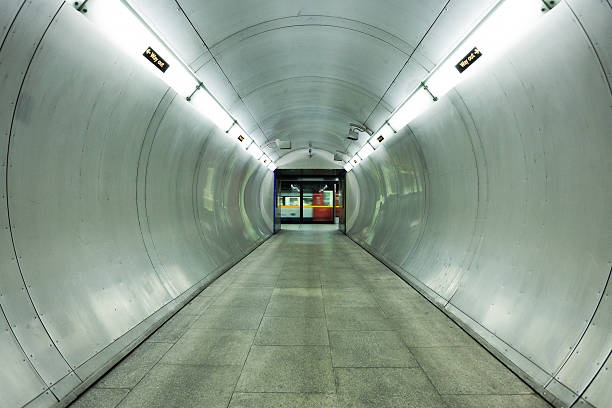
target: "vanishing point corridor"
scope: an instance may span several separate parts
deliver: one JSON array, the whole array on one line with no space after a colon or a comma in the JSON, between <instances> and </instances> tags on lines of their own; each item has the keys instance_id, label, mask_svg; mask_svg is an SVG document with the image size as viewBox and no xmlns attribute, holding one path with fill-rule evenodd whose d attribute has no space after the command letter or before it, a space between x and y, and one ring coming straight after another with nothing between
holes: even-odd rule
<instances>
[{"instance_id":1,"label":"vanishing point corridor","mask_svg":"<svg viewBox=\"0 0 612 408\"><path fill-rule=\"evenodd\" d=\"M301 225L294 231L284 230L267 241L203 291L76 401L73 407L232 407L301 407L324 408L341 407L486 408L537 408L550 406L448 318L382 264L333 227Z\"/></svg>"}]
</instances>

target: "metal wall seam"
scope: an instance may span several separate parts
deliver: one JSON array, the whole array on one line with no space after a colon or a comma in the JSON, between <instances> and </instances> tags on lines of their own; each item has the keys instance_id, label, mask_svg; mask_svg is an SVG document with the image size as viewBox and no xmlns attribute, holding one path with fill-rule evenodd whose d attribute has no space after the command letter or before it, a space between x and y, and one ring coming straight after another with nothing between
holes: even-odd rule
<instances>
[{"instance_id":1,"label":"metal wall seam","mask_svg":"<svg viewBox=\"0 0 612 408\"><path fill-rule=\"evenodd\" d=\"M23 275L19 256L15 245L13 233L16 226L10 215L10 211L9 170L12 166L10 153L11 139L14 135L14 123L22 94L22 90L28 74L29 69L46 34L65 3L58 1L35 5L24 2L20 7L11 24L12 33L8 31L0 49L0 57L6 57L3 53L18 53L10 58L22 62L24 66L5 65L5 70L18 69L20 75L16 78L5 72L5 82L11 77L10 85L5 88L7 97L13 90L15 94L7 111L0 113L0 118L6 114L4 123L8 126L5 133L6 145L3 144L2 149L6 148L2 158L4 163L2 181L3 185L3 203L6 207L6 229L10 243L15 274L19 275L19 284L16 280L6 281L11 278L10 267L3 271L4 288L11 292L6 294L15 301L21 297L20 305L7 309L9 305L5 304L3 308L13 332L30 363L49 387L55 384L72 371L65 358L56 346L43 322L31 295L29 287ZM16 32L25 26L30 29L26 35L15 36ZM34 336L26 332L30 331L38 332ZM18 41L19 47L12 43ZM16 285L22 286L20 291ZM24 317L28 321L21 322ZM23 329L19 323L23 323Z\"/></svg>"},{"instance_id":2,"label":"metal wall seam","mask_svg":"<svg viewBox=\"0 0 612 408\"><path fill-rule=\"evenodd\" d=\"M610 146L606 133L612 124L609 113L610 91L603 64L591 51L574 16L562 5L550 11L546 19L519 45L498 60L474 68L469 79L458 86L456 94L449 94L409 125L424 152L430 189L427 195L430 222L418 250L400 267L417 287L438 304L437 295L452 292L452 299L445 305L489 344L494 344L499 358L507 359L522 375L536 378L535 387L557 406L569 406L587 388L577 389L578 383L599 384L588 400L605 407L608 399L596 377L604 374L603 364L609 363L609 319L606 283L610 277L608 212L610 162L605 158ZM349 232L351 238L395 268L398 255L377 235L389 232L408 252L414 237L380 225L382 220L393 218L383 213L397 207L386 203L374 209L372 204L361 205L359 219ZM393 159L377 153L351 173L364 196L376 197L388 190L375 176ZM559 47L541 47L537 39L553 35L575 54L571 64L565 64L567 54ZM400 156L410 141L403 137L399 142L386 145L390 156ZM555 373L564 374L555 388L545 389ZM461 276L461 285L451 292L453 276ZM593 12L598 1L580 5ZM406 212L391 214L407 223ZM571 372L585 374L569 382ZM465 108L475 129L466 124ZM608 12L608 29L599 28L600 37L610 29ZM400 183L410 184L410 176L399 179ZM388 201L398 199L387 194ZM600 38L600 47L607 40ZM474 158L476 168L470 167Z\"/></svg>"}]
</instances>

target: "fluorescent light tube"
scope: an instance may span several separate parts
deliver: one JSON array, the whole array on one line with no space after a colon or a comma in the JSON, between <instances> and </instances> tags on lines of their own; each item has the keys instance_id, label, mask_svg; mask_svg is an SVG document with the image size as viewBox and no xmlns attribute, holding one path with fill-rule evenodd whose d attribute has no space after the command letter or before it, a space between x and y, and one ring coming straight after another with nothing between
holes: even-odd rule
<instances>
[{"instance_id":1,"label":"fluorescent light tube","mask_svg":"<svg viewBox=\"0 0 612 408\"><path fill-rule=\"evenodd\" d=\"M259 159L262 163L262 164L267 166L270 162L269 156L268 158L265 154Z\"/></svg>"},{"instance_id":2,"label":"fluorescent light tube","mask_svg":"<svg viewBox=\"0 0 612 408\"><path fill-rule=\"evenodd\" d=\"M375 145L379 145L382 143L395 135L395 133L391 127L386 123L385 123L381 129L375 135L370 141L370 143Z\"/></svg>"},{"instance_id":3,"label":"fluorescent light tube","mask_svg":"<svg viewBox=\"0 0 612 408\"><path fill-rule=\"evenodd\" d=\"M344 168L346 172L350 172L353 168L354 167L350 164L352 163L346 163L344 166Z\"/></svg>"},{"instance_id":4,"label":"fluorescent light tube","mask_svg":"<svg viewBox=\"0 0 612 408\"><path fill-rule=\"evenodd\" d=\"M355 167L362 161L360 157L357 155L356 155L350 160L350 164L354 167Z\"/></svg>"},{"instance_id":5,"label":"fluorescent light tube","mask_svg":"<svg viewBox=\"0 0 612 408\"><path fill-rule=\"evenodd\" d=\"M278 168L277 167L274 163L270 163L268 166L268 169L272 171L274 171Z\"/></svg>"},{"instance_id":6,"label":"fluorescent light tube","mask_svg":"<svg viewBox=\"0 0 612 408\"><path fill-rule=\"evenodd\" d=\"M395 130L399 130L405 126L426 109L433 104L433 99L424 89L420 88L395 112L388 122Z\"/></svg>"},{"instance_id":7,"label":"fluorescent light tube","mask_svg":"<svg viewBox=\"0 0 612 408\"><path fill-rule=\"evenodd\" d=\"M362 160L366 159L370 154L374 152L374 148L368 143L366 143L361 149L358 153L357 153Z\"/></svg>"},{"instance_id":8,"label":"fluorescent light tube","mask_svg":"<svg viewBox=\"0 0 612 408\"><path fill-rule=\"evenodd\" d=\"M246 133L239 125L235 124L231 127L231 129L226 133L231 139L236 140L238 140L238 137L242 135L246 135Z\"/></svg>"},{"instance_id":9,"label":"fluorescent light tube","mask_svg":"<svg viewBox=\"0 0 612 408\"><path fill-rule=\"evenodd\" d=\"M254 158L258 160L262 157L263 153L256 143L252 143L247 150Z\"/></svg>"},{"instance_id":10,"label":"fluorescent light tube","mask_svg":"<svg viewBox=\"0 0 612 408\"><path fill-rule=\"evenodd\" d=\"M500 3L491 10L487 14L476 27L434 71L425 82L434 96L440 97L456 86L466 75L468 71L461 73L455 68L456 64L475 47L482 53L482 58L474 64L481 65L485 60L490 60L501 53L525 34L528 30L541 15L541 3L537 0L507 0Z\"/></svg>"},{"instance_id":11,"label":"fluorescent light tube","mask_svg":"<svg viewBox=\"0 0 612 408\"><path fill-rule=\"evenodd\" d=\"M163 80L179 94L184 97L191 95L190 102L194 107L223 131L230 130L226 133L257 159L261 159L263 165L268 165L270 161L253 141L206 89L196 89L198 82L196 78L182 62L151 29L149 24L125 1L117 0L92 1L88 6L87 18L96 25L120 48L151 72Z\"/></svg>"},{"instance_id":12,"label":"fluorescent light tube","mask_svg":"<svg viewBox=\"0 0 612 408\"><path fill-rule=\"evenodd\" d=\"M230 115L220 106L206 90L200 88L191 98L191 102L198 110L218 127L224 131L230 128L234 122Z\"/></svg>"},{"instance_id":13,"label":"fluorescent light tube","mask_svg":"<svg viewBox=\"0 0 612 408\"><path fill-rule=\"evenodd\" d=\"M195 88L198 82L185 66L175 55L147 26L144 22L119 0L106 0L102 1L94 1L87 4L88 12L84 15L92 22L118 47L155 75L160 78L182 96L188 96ZM163 72L153 63L146 59L143 54L150 46L168 65L167 71ZM121 70L121 66L115 69Z\"/></svg>"}]
</instances>

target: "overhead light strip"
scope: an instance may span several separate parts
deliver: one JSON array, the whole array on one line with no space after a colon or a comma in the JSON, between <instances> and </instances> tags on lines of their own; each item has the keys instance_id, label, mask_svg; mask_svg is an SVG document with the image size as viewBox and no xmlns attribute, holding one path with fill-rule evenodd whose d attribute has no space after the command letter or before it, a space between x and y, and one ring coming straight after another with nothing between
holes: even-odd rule
<instances>
[{"instance_id":1,"label":"overhead light strip","mask_svg":"<svg viewBox=\"0 0 612 408\"><path fill-rule=\"evenodd\" d=\"M89 0L84 8L83 2L76 2L75 7L82 13L108 37L116 45L163 81L191 104L199 112L227 134L235 142L240 144L267 168L272 169L270 159L262 154L258 155L257 150L261 150L234 118L210 92L189 67L167 43L137 11L125 0ZM260 160L265 157L265 161Z\"/></svg>"},{"instance_id":2,"label":"overhead light strip","mask_svg":"<svg viewBox=\"0 0 612 408\"><path fill-rule=\"evenodd\" d=\"M365 146L369 145L374 149L387 140L426 110L452 89L467 75L465 71L481 57L485 59L490 59L501 54L512 44L525 34L528 30L542 15L542 4L540 0L500 0L490 9L485 14L468 34L446 56L427 76L374 134L359 151L358 156L362 160L355 161L351 158L350 165L355 168L360 162L372 153Z\"/></svg>"}]
</instances>

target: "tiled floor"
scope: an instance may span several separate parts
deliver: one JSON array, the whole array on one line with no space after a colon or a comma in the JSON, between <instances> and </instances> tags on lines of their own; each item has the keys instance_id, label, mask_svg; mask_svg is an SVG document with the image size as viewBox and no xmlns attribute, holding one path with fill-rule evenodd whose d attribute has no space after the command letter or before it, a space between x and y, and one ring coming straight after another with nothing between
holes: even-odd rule
<instances>
[{"instance_id":1,"label":"tiled floor","mask_svg":"<svg viewBox=\"0 0 612 408\"><path fill-rule=\"evenodd\" d=\"M307 407L328 408L353 407L536 408L549 406L528 387L446 317L388 269L347 238L328 226L283 231L269 240L205 290L82 396L73 407L182 407Z\"/></svg>"}]
</instances>

